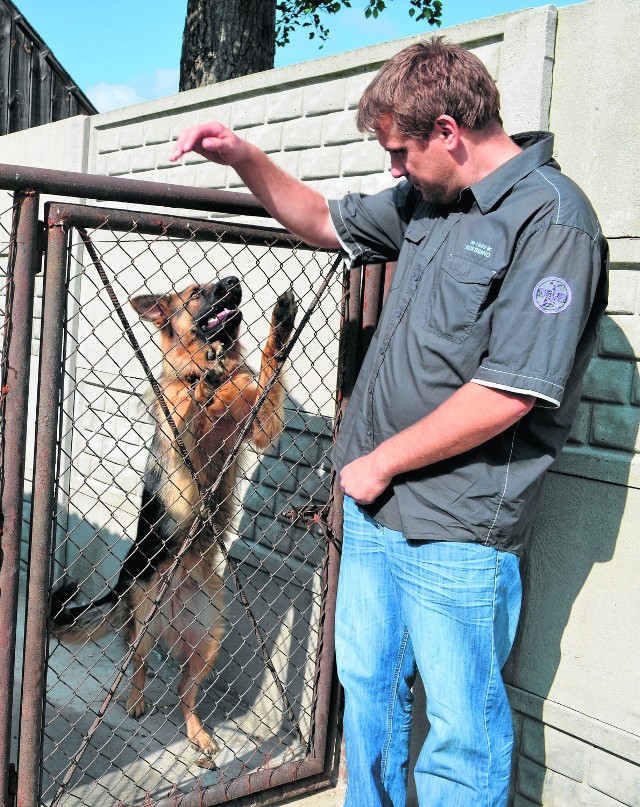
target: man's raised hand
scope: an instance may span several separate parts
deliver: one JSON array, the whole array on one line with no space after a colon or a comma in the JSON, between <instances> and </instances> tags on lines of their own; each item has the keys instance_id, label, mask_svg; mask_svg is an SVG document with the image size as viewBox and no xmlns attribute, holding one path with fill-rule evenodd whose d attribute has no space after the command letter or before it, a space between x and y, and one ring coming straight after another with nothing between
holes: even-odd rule
<instances>
[{"instance_id":1,"label":"man's raised hand","mask_svg":"<svg viewBox=\"0 0 640 807\"><path fill-rule=\"evenodd\" d=\"M187 128L179 136L169 157L170 161L174 162L187 153L192 151L215 163L226 165L233 165L242 160L245 155L245 142L239 138L230 130L216 121Z\"/></svg>"}]
</instances>

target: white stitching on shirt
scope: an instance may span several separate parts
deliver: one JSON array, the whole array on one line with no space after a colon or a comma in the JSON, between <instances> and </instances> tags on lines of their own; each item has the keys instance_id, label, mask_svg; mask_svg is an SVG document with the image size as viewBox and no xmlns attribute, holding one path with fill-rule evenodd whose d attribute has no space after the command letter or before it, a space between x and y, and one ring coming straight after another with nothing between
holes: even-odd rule
<instances>
[{"instance_id":1,"label":"white stitching on shirt","mask_svg":"<svg viewBox=\"0 0 640 807\"><path fill-rule=\"evenodd\" d=\"M521 395L534 397L539 400L543 400L560 406L561 402L557 399L533 389L521 388L499 384L496 382L474 378L470 382L492 389L497 389Z\"/></svg>"},{"instance_id":2,"label":"white stitching on shirt","mask_svg":"<svg viewBox=\"0 0 640 807\"><path fill-rule=\"evenodd\" d=\"M488 372L493 372L512 375L525 379L540 381L544 383L549 385L559 387L557 388L562 389L565 387L563 385L548 381L548 380L540 377L525 375L519 373L515 371L504 371L496 369L481 365L478 369L480 370L484 370Z\"/></svg>"},{"instance_id":3,"label":"white stitching on shirt","mask_svg":"<svg viewBox=\"0 0 640 807\"><path fill-rule=\"evenodd\" d=\"M493 522L491 524L485 537L485 545L487 545L492 531L496 523L498 516L500 510L506 494L511 461L515 442L516 433L521 421L519 420L516 424L513 433L506 469L504 486L495 514Z\"/></svg>"},{"instance_id":4,"label":"white stitching on shirt","mask_svg":"<svg viewBox=\"0 0 640 807\"><path fill-rule=\"evenodd\" d=\"M558 224L559 222L559 216L561 204L561 198L560 193L556 185L552 182L540 172L540 170L536 168L535 171L537 173L549 184L554 188L558 197L558 209L555 223Z\"/></svg>"},{"instance_id":5,"label":"white stitching on shirt","mask_svg":"<svg viewBox=\"0 0 640 807\"><path fill-rule=\"evenodd\" d=\"M363 246L355 239L343 217L342 212L341 203L341 199L338 202L338 209L340 216L341 221L347 233L352 240L353 243L358 249L360 251L352 255L350 250L345 246L350 257L352 261L360 255L364 254L365 250Z\"/></svg>"}]
</instances>

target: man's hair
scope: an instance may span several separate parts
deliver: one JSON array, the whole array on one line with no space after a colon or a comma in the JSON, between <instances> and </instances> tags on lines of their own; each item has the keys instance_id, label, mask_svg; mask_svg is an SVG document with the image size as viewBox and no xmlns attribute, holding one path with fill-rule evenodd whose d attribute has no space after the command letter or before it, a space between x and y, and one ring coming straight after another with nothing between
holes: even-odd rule
<instances>
[{"instance_id":1,"label":"man's hair","mask_svg":"<svg viewBox=\"0 0 640 807\"><path fill-rule=\"evenodd\" d=\"M426 139L432 130L436 120L442 113L451 116L460 127L469 130L481 130L492 124L501 124L499 92L493 79L478 57L457 45L446 43L441 36L429 41L418 43L405 48L385 64L365 90L359 105L356 121L359 132L374 132L385 117L390 116L403 134L416 139Z\"/></svg>"}]
</instances>

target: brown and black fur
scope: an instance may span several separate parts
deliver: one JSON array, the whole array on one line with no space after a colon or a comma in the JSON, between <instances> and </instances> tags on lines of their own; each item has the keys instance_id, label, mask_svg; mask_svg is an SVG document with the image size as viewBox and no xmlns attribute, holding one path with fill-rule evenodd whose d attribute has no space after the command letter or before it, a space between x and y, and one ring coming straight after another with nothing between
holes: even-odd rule
<instances>
[{"instance_id":1,"label":"brown and black fur","mask_svg":"<svg viewBox=\"0 0 640 807\"><path fill-rule=\"evenodd\" d=\"M260 371L257 376L245 365L238 337L242 316L239 307L242 293L239 281L232 277L206 285L191 285L182 292L134 297L130 302L141 318L157 326L164 362L160 383L170 414L182 438L202 486L208 490L215 481L253 407L275 369L277 354L288 341L297 308L291 291L280 296L272 312L270 333L263 350ZM68 604L78 590L72 582L55 591L52 606L52 632L62 642L80 643L90 637L96 639L116 629L130 645L134 643L156 597L161 573L171 565L200 509L200 496L157 401L153 406L156 428L145 477L136 539L123 562L117 585L109 595L82 607ZM140 717L148 706L143 695L149 653L159 640L183 667L178 693L189 739L203 753L197 764L207 765L218 749L195 712L199 686L212 669L222 636L223 581L221 553L210 528L203 526L175 573L159 609L133 657L133 676L126 706L131 717ZM258 449L265 449L281 430L284 389L279 382L274 383L247 436ZM215 529L223 536L232 515L230 497L235 481L235 462L213 495Z\"/></svg>"}]
</instances>

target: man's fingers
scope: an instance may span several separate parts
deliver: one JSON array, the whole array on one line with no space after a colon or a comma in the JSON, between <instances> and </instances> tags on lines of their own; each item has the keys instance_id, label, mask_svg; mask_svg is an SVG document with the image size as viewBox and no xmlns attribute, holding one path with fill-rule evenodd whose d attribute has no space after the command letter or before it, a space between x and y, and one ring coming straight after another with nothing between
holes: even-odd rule
<instances>
[{"instance_id":1,"label":"man's fingers","mask_svg":"<svg viewBox=\"0 0 640 807\"><path fill-rule=\"evenodd\" d=\"M169 159L175 161L185 154L191 151L196 151L199 153L203 153L207 151L217 151L217 147L221 144L222 140L219 136L223 128L214 124L207 124L201 126L193 127L182 132L178 138L174 147L170 154Z\"/></svg>"},{"instance_id":2,"label":"man's fingers","mask_svg":"<svg viewBox=\"0 0 640 807\"><path fill-rule=\"evenodd\" d=\"M174 146L174 147L169 156L169 161L174 161L180 158L184 154L192 150L195 144L193 140L184 138L181 136Z\"/></svg>"},{"instance_id":3,"label":"man's fingers","mask_svg":"<svg viewBox=\"0 0 640 807\"><path fill-rule=\"evenodd\" d=\"M219 152L220 146L224 144L224 140L220 138L216 137L207 137L202 140L200 145L203 150L208 151Z\"/></svg>"}]
</instances>

